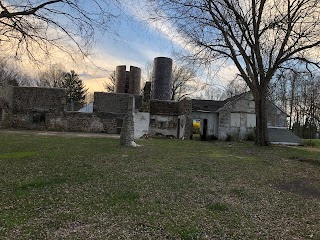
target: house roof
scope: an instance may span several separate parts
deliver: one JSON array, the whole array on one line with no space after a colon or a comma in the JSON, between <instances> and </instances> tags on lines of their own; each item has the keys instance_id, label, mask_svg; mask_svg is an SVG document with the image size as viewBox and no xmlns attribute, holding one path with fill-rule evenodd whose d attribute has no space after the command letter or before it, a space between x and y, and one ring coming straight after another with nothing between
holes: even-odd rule
<instances>
[{"instance_id":1,"label":"house roof","mask_svg":"<svg viewBox=\"0 0 320 240\"><path fill-rule=\"evenodd\" d=\"M218 112L226 108L227 106L243 97L249 94L251 92L245 92L240 94L239 94L235 96L228 98L225 100L224 101L224 105L216 111Z\"/></svg>"},{"instance_id":2,"label":"house roof","mask_svg":"<svg viewBox=\"0 0 320 240\"><path fill-rule=\"evenodd\" d=\"M239 94L232 97L228 98L224 100L225 104L230 103L228 102L232 102L239 99L240 98L248 94L250 92L245 92L240 94Z\"/></svg>"},{"instance_id":3,"label":"house roof","mask_svg":"<svg viewBox=\"0 0 320 240\"><path fill-rule=\"evenodd\" d=\"M224 107L225 105L230 103L240 98L249 92L246 92L226 99L222 101L206 100L202 100L192 99L192 110L195 112L216 112L220 109Z\"/></svg>"},{"instance_id":4,"label":"house roof","mask_svg":"<svg viewBox=\"0 0 320 240\"><path fill-rule=\"evenodd\" d=\"M292 132L289 130L285 128L268 128L269 140L272 144L292 145L303 145L303 140L297 136Z\"/></svg>"},{"instance_id":5,"label":"house roof","mask_svg":"<svg viewBox=\"0 0 320 240\"><path fill-rule=\"evenodd\" d=\"M202 100L192 99L192 111L195 112L215 112L225 104L224 101L220 101L206 100Z\"/></svg>"}]
</instances>

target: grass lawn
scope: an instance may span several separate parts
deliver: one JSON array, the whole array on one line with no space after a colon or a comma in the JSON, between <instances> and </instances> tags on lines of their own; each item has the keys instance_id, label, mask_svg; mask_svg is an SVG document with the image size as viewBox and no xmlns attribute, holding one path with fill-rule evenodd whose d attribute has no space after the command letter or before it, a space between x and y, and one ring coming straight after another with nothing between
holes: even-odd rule
<instances>
[{"instance_id":1,"label":"grass lawn","mask_svg":"<svg viewBox=\"0 0 320 240\"><path fill-rule=\"evenodd\" d=\"M304 144L307 146L319 147L320 149L320 139L304 139Z\"/></svg>"},{"instance_id":2,"label":"grass lawn","mask_svg":"<svg viewBox=\"0 0 320 240\"><path fill-rule=\"evenodd\" d=\"M143 146L138 148L120 148L118 139L22 135L0 133L0 239L145 239L320 239L320 147L292 147L274 146L267 148L259 148L248 142L207 142L151 139L138 141Z\"/></svg>"}]
</instances>

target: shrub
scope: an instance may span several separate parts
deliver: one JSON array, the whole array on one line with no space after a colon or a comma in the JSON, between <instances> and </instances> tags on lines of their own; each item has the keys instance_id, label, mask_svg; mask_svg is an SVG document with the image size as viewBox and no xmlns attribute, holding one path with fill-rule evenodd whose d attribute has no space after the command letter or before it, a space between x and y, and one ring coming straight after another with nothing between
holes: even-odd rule
<instances>
[{"instance_id":1,"label":"shrub","mask_svg":"<svg viewBox=\"0 0 320 240\"><path fill-rule=\"evenodd\" d=\"M254 141L255 139L255 135L254 131L247 133L245 137L245 140L250 141Z\"/></svg>"},{"instance_id":2,"label":"shrub","mask_svg":"<svg viewBox=\"0 0 320 240\"><path fill-rule=\"evenodd\" d=\"M227 136L225 140L228 141L233 141L234 140L232 135L231 134L227 134Z\"/></svg>"}]
</instances>

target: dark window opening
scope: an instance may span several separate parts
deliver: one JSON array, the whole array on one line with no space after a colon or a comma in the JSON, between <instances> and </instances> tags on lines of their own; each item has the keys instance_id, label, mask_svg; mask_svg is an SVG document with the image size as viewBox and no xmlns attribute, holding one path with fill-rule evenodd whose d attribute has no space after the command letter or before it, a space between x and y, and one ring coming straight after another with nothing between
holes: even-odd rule
<instances>
[{"instance_id":1,"label":"dark window opening","mask_svg":"<svg viewBox=\"0 0 320 240\"><path fill-rule=\"evenodd\" d=\"M4 121L4 110L0 108L0 121Z\"/></svg>"},{"instance_id":2,"label":"dark window opening","mask_svg":"<svg viewBox=\"0 0 320 240\"><path fill-rule=\"evenodd\" d=\"M159 128L162 129L166 128L166 122L159 122Z\"/></svg>"},{"instance_id":3,"label":"dark window opening","mask_svg":"<svg viewBox=\"0 0 320 240\"><path fill-rule=\"evenodd\" d=\"M46 119L46 113L34 113L33 116L32 122L37 124L44 123L45 123Z\"/></svg>"},{"instance_id":4,"label":"dark window opening","mask_svg":"<svg viewBox=\"0 0 320 240\"><path fill-rule=\"evenodd\" d=\"M117 123L116 134L120 134L122 129L123 121L123 119L119 118L117 118Z\"/></svg>"},{"instance_id":5,"label":"dark window opening","mask_svg":"<svg viewBox=\"0 0 320 240\"><path fill-rule=\"evenodd\" d=\"M156 122L155 119L150 119L150 124L148 124L152 127L155 127L156 126Z\"/></svg>"}]
</instances>

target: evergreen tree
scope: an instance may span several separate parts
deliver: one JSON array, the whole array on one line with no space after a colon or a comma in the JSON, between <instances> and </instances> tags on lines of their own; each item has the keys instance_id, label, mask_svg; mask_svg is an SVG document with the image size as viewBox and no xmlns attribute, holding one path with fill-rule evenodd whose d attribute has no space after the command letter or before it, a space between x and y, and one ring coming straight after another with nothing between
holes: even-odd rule
<instances>
[{"instance_id":1,"label":"evergreen tree","mask_svg":"<svg viewBox=\"0 0 320 240\"><path fill-rule=\"evenodd\" d=\"M67 91L67 102L68 104L73 103L81 107L84 105L87 91L87 89L85 89L84 85L78 74L73 70L69 72L65 73L64 79L63 86Z\"/></svg>"}]
</instances>

